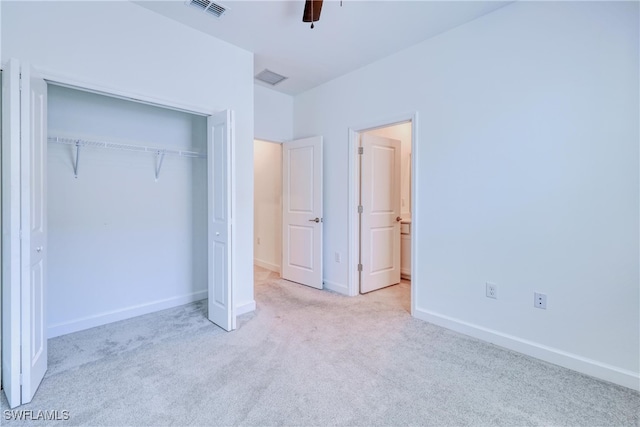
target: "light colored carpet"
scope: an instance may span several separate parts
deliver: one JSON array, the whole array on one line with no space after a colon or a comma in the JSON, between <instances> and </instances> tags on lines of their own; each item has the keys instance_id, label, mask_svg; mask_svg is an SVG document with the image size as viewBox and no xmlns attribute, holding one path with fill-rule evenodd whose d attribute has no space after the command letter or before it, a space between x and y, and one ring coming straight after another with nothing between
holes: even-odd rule
<instances>
[{"instance_id":1,"label":"light colored carpet","mask_svg":"<svg viewBox=\"0 0 640 427\"><path fill-rule=\"evenodd\" d=\"M290 283L265 270L256 269L256 312L240 317L238 330L228 334L206 321L204 301L49 340L50 368L32 403L18 409L28 410L69 410L70 420L51 424L82 425L323 425L506 425L639 426L640 393L576 373L456 333L409 317L409 285L405 283L363 296L351 298ZM9 422L2 416L2 425L47 425L42 422ZM9 409L3 396L2 410Z\"/></svg>"}]
</instances>

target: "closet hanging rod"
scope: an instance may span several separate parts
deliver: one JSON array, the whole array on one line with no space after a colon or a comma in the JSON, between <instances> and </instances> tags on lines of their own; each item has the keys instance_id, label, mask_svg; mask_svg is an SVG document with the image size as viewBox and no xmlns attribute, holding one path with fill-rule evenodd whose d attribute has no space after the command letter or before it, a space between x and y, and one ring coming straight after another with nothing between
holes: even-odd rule
<instances>
[{"instance_id":1,"label":"closet hanging rod","mask_svg":"<svg viewBox=\"0 0 640 427\"><path fill-rule=\"evenodd\" d=\"M154 147L138 145L100 141L94 141L74 138L49 136L47 142L52 143L76 146L81 146L103 148L127 151L146 152L157 154L161 153L166 154L194 158L206 158L206 154L194 151Z\"/></svg>"}]
</instances>

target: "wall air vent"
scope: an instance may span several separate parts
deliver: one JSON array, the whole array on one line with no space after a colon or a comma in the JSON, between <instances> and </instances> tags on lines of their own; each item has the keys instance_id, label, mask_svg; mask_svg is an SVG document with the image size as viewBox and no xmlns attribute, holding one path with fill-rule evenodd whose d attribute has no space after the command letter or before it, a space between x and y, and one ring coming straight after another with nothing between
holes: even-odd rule
<instances>
[{"instance_id":1,"label":"wall air vent","mask_svg":"<svg viewBox=\"0 0 640 427\"><path fill-rule=\"evenodd\" d=\"M254 79L261 81L270 85L274 86L278 84L287 79L287 77L281 75L271 71L266 69L256 75Z\"/></svg>"},{"instance_id":2,"label":"wall air vent","mask_svg":"<svg viewBox=\"0 0 640 427\"><path fill-rule=\"evenodd\" d=\"M222 16L228 9L228 8L218 3L213 2L209 0L188 0L184 3L193 7L212 15L218 18Z\"/></svg>"}]
</instances>

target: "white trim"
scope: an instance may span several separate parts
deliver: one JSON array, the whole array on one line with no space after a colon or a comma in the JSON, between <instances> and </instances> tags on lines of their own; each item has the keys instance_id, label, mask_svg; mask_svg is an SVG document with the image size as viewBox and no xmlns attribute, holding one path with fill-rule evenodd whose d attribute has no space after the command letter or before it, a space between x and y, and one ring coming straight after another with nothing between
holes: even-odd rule
<instances>
[{"instance_id":1,"label":"white trim","mask_svg":"<svg viewBox=\"0 0 640 427\"><path fill-rule=\"evenodd\" d=\"M416 110L411 120L412 125L411 130L412 135L411 148L411 216L412 220L411 227L411 265L410 269L411 283L410 289L411 293L411 301L410 308L412 316L416 316L418 296L418 288L417 283L421 283L418 277L418 270L417 265L419 264L418 251L418 238L421 221L419 219L420 193L418 190L420 180L416 179L418 172L417 161L419 150L419 126L418 113Z\"/></svg>"},{"instance_id":2,"label":"white trim","mask_svg":"<svg viewBox=\"0 0 640 427\"><path fill-rule=\"evenodd\" d=\"M408 122L411 123L412 134L411 147L412 152L411 161L411 201L412 234L411 285L411 314L414 315L417 298L417 288L414 284L419 282L416 265L417 265L418 253L416 241L413 237L418 235L418 204L419 194L417 190L416 170L418 146L418 112L397 115L383 120L378 120L348 128L348 172L349 176L348 193L348 233L349 237L348 272L349 281L346 295L353 296L359 295L358 276L358 221L357 202L359 195L358 177L360 172L357 152L358 142L358 137L361 132Z\"/></svg>"},{"instance_id":3,"label":"white trim","mask_svg":"<svg viewBox=\"0 0 640 427\"><path fill-rule=\"evenodd\" d=\"M72 320L48 326L47 330L48 334L48 338L51 338L107 324L118 321L127 319L194 302L207 298L207 290L204 290L188 294L136 305L120 309L101 313Z\"/></svg>"},{"instance_id":4,"label":"white trim","mask_svg":"<svg viewBox=\"0 0 640 427\"><path fill-rule=\"evenodd\" d=\"M219 111L213 111L208 107L185 104L175 101L126 90L122 90L111 86L90 82L67 75L60 74L54 71L45 68L37 67L33 71L40 78L44 79L47 83L70 88L87 92L91 92L106 96L119 98L167 109L171 109L197 115L208 116L224 110L222 107Z\"/></svg>"},{"instance_id":5,"label":"white trim","mask_svg":"<svg viewBox=\"0 0 640 427\"><path fill-rule=\"evenodd\" d=\"M325 280L323 282L324 286L324 289L328 290L345 295L349 295L349 287L346 285L331 281Z\"/></svg>"},{"instance_id":6,"label":"white trim","mask_svg":"<svg viewBox=\"0 0 640 427\"><path fill-rule=\"evenodd\" d=\"M265 261L264 261L254 258L254 265L255 265L277 273L280 273L280 265L275 264Z\"/></svg>"},{"instance_id":7,"label":"white trim","mask_svg":"<svg viewBox=\"0 0 640 427\"><path fill-rule=\"evenodd\" d=\"M417 308L413 314L417 318L448 329L500 346L517 352L591 376L639 391L640 391L640 373L623 369L531 341L480 326L425 309Z\"/></svg>"},{"instance_id":8,"label":"white trim","mask_svg":"<svg viewBox=\"0 0 640 427\"><path fill-rule=\"evenodd\" d=\"M357 178L360 172L357 152L359 132L349 127L348 144L348 183L348 234L349 238L348 255L348 282L347 286L348 290L347 295L352 296L358 295L359 291L359 273L357 268L358 262L358 219L357 204L359 191L358 187Z\"/></svg>"},{"instance_id":9,"label":"white trim","mask_svg":"<svg viewBox=\"0 0 640 427\"><path fill-rule=\"evenodd\" d=\"M256 304L255 300L251 300L251 301L236 305L234 310L234 314L236 317L256 310Z\"/></svg>"}]
</instances>

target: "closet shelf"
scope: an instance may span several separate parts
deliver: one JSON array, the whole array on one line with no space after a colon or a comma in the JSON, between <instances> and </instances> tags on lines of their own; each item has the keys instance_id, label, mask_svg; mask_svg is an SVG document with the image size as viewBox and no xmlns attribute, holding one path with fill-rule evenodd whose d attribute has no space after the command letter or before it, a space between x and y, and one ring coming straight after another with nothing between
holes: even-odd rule
<instances>
[{"instance_id":1,"label":"closet shelf","mask_svg":"<svg viewBox=\"0 0 640 427\"><path fill-rule=\"evenodd\" d=\"M62 137L55 137L49 136L47 142L52 143L73 146L75 146L76 151L73 161L73 166L75 178L78 178L78 169L81 147L88 147L112 149L125 151L144 152L152 153L156 155L155 179L158 180L163 161L166 154L192 158L207 158L206 154L200 153L195 151L171 149L129 144L111 142L95 141L74 138Z\"/></svg>"},{"instance_id":2,"label":"closet shelf","mask_svg":"<svg viewBox=\"0 0 640 427\"><path fill-rule=\"evenodd\" d=\"M199 158L206 158L206 154L200 153L195 151L171 149L120 143L97 141L93 141L75 138L59 137L48 137L48 142L58 144L87 147L92 147L112 149L127 151L144 152L148 152L156 154L161 153L172 155L176 155L184 157Z\"/></svg>"}]
</instances>

